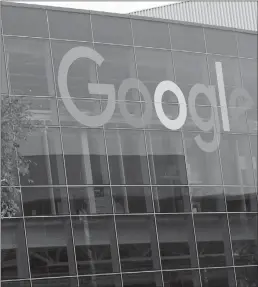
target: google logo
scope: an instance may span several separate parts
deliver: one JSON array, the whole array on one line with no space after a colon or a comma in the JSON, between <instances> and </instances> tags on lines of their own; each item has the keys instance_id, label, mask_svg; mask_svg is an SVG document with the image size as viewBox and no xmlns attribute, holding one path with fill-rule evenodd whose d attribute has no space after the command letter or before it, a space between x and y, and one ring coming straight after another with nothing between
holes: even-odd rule
<instances>
[{"instance_id":1,"label":"google logo","mask_svg":"<svg viewBox=\"0 0 258 287\"><path fill-rule=\"evenodd\" d=\"M195 137L195 141L202 150L206 152L213 152L218 148L220 141L220 126L215 87L211 85L196 84L190 89L187 105L184 94L177 84L171 81L162 81L157 86L154 95L154 106L158 117L161 123L169 130L179 130L184 124L187 117L187 106L188 106L192 119L199 129L206 132L213 130L214 134L213 140L209 142L204 141L199 134ZM70 67L74 61L80 58L86 58L92 60L99 66L103 63L104 59L98 52L88 47L83 47L79 46L71 49L63 57L60 64L58 74L58 84L61 97L67 110L77 121L86 126L91 127L98 127L107 123L112 117L115 110L116 100L116 95L115 86L111 84L104 84L88 83L89 94L108 95L107 105L105 109L100 115L92 116L87 115L79 110L73 102L68 90L67 81L68 72ZM131 78L126 78L121 84L117 92L118 102L121 114L129 125L138 128L143 127L149 123L152 117L153 107L151 97L147 88L139 79ZM222 66L221 62L216 62L215 65L218 85L219 103L221 113L222 125L223 131L230 132L229 116L226 98ZM145 110L142 116L142 120L131 115L127 110L125 101L127 92L131 89L138 89L145 101ZM238 106L238 101L242 100L241 109L235 109L233 115L231 114L233 120L237 120L241 114L245 113L253 104L252 98L246 90L242 88L236 88L231 94L229 98L230 106ZM171 91L177 98L180 107L178 115L176 119L169 119L164 112L162 105L162 97L166 91ZM205 121L199 116L196 110L196 99L199 94L204 94L207 98L213 108L210 119Z\"/></svg>"}]
</instances>

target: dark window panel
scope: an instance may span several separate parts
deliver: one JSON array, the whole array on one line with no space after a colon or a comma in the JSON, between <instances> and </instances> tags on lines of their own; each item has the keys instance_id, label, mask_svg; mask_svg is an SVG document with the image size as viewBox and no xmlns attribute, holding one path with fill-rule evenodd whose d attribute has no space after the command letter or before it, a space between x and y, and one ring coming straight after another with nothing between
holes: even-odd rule
<instances>
[{"instance_id":1,"label":"dark window panel","mask_svg":"<svg viewBox=\"0 0 258 287\"><path fill-rule=\"evenodd\" d=\"M8 37L4 37L5 45L5 50L8 68L11 93L13 95L45 96L51 97L55 95L51 62L50 53L49 41L41 39L20 38Z\"/></svg>"},{"instance_id":2,"label":"dark window panel","mask_svg":"<svg viewBox=\"0 0 258 287\"><path fill-rule=\"evenodd\" d=\"M186 52L173 52L173 56L175 71L175 75L177 84L180 86L180 84L187 85L193 85L197 83L205 84L209 84L206 56L202 54L197 54Z\"/></svg>"},{"instance_id":3,"label":"dark window panel","mask_svg":"<svg viewBox=\"0 0 258 287\"><path fill-rule=\"evenodd\" d=\"M39 218L25 218L28 249L29 253L30 265L31 274L32 278L55 277L68 276L76 274L75 259L73 249L71 227L70 219L66 217L59 218L55 217L48 217L46 218L43 217Z\"/></svg>"},{"instance_id":4,"label":"dark window panel","mask_svg":"<svg viewBox=\"0 0 258 287\"><path fill-rule=\"evenodd\" d=\"M238 54L240 57L253 58L257 58L257 34L239 33L237 33L238 45Z\"/></svg>"},{"instance_id":5,"label":"dark window panel","mask_svg":"<svg viewBox=\"0 0 258 287\"><path fill-rule=\"evenodd\" d=\"M70 67L67 78L67 84L69 93L72 98L99 98L101 95L90 95L88 88L88 83L97 83L96 66L94 62L89 59L84 58L80 58L75 60ZM65 54L73 48L78 47L78 42L74 42L58 40L51 40L53 60L56 81L58 78L59 68L61 60L62 60ZM80 43L79 46L92 48L92 43ZM57 96L60 97L59 87L57 82L57 89L58 93Z\"/></svg>"},{"instance_id":6,"label":"dark window panel","mask_svg":"<svg viewBox=\"0 0 258 287\"><path fill-rule=\"evenodd\" d=\"M90 129L68 128L63 128L62 133L64 149L64 154L67 178L68 185L98 185L109 184L109 180L107 162L106 152L105 147L103 130L99 129Z\"/></svg>"},{"instance_id":7,"label":"dark window panel","mask_svg":"<svg viewBox=\"0 0 258 287\"><path fill-rule=\"evenodd\" d=\"M258 286L258 277L257 275L258 271L258 267L256 266L251 266L249 267L236 267L235 272L236 270L236 273L237 287L245 286Z\"/></svg>"},{"instance_id":8,"label":"dark window panel","mask_svg":"<svg viewBox=\"0 0 258 287\"><path fill-rule=\"evenodd\" d=\"M201 52L205 53L205 45L203 29L202 27L196 27L188 25L170 24L172 25L169 25L170 29L170 33L171 39L172 49L177 50L181 50L197 52Z\"/></svg>"},{"instance_id":9,"label":"dark window panel","mask_svg":"<svg viewBox=\"0 0 258 287\"><path fill-rule=\"evenodd\" d=\"M128 216L118 215L115 217L116 221L118 240L120 257L122 272L128 272L150 270L160 270L158 248L154 220L153 216L147 215L149 216L144 215L140 216L132 215Z\"/></svg>"},{"instance_id":10,"label":"dark window panel","mask_svg":"<svg viewBox=\"0 0 258 287\"><path fill-rule=\"evenodd\" d=\"M1 280L24 279L29 279L29 271L27 253L27 249L24 230L23 219L1 219ZM26 286L26 284L22 285L19 286Z\"/></svg>"},{"instance_id":11,"label":"dark window panel","mask_svg":"<svg viewBox=\"0 0 258 287\"><path fill-rule=\"evenodd\" d=\"M237 56L237 47L236 36L235 32L216 29L205 28L204 30L205 34L207 51L208 53L225 55L236 56Z\"/></svg>"},{"instance_id":12,"label":"dark window panel","mask_svg":"<svg viewBox=\"0 0 258 287\"><path fill-rule=\"evenodd\" d=\"M190 187L190 189L192 205L193 212L224 212L226 211L224 194L223 189L222 187Z\"/></svg>"},{"instance_id":13,"label":"dark window panel","mask_svg":"<svg viewBox=\"0 0 258 287\"><path fill-rule=\"evenodd\" d=\"M121 279L120 275L109 275L105 276L86 276L79 276L79 286L82 287L86 286L89 287L122 287Z\"/></svg>"},{"instance_id":14,"label":"dark window panel","mask_svg":"<svg viewBox=\"0 0 258 287\"><path fill-rule=\"evenodd\" d=\"M77 281L78 280L74 277L69 277L71 278L62 278L50 279L32 280L32 287L61 287L59 286L66 287L76 287L78 286Z\"/></svg>"},{"instance_id":15,"label":"dark window panel","mask_svg":"<svg viewBox=\"0 0 258 287\"><path fill-rule=\"evenodd\" d=\"M61 144L60 132L59 128L47 128L43 129L37 128L28 136L27 140L22 142L20 146L20 151L21 155L25 157L25 159L30 160L29 165L28 172L24 174L22 171L20 174L21 184L22 186L33 185L60 185L65 184L65 179L63 157L62 153Z\"/></svg>"},{"instance_id":16,"label":"dark window panel","mask_svg":"<svg viewBox=\"0 0 258 287\"><path fill-rule=\"evenodd\" d=\"M68 187L69 193L70 205L71 209L71 213L74 215L99 214L108 214L112 213L112 203L110 191L110 187L96 186L90 186L86 187Z\"/></svg>"},{"instance_id":17,"label":"dark window panel","mask_svg":"<svg viewBox=\"0 0 258 287\"><path fill-rule=\"evenodd\" d=\"M153 204L151 191L150 187L144 187L138 186L128 187L130 186L125 187L119 186L121 187L112 187L112 193L114 201L115 208L115 212L119 214L120 213L124 214L135 213L153 213Z\"/></svg>"},{"instance_id":18,"label":"dark window panel","mask_svg":"<svg viewBox=\"0 0 258 287\"><path fill-rule=\"evenodd\" d=\"M37 9L18 7L2 6L2 13L3 33L7 35L17 35L21 36L40 37L48 37L48 29L46 13L43 9Z\"/></svg>"},{"instance_id":19,"label":"dark window panel","mask_svg":"<svg viewBox=\"0 0 258 287\"><path fill-rule=\"evenodd\" d=\"M197 267L197 257L195 244L194 235L193 223L191 215L177 215L157 215L157 224L159 243L162 266L163 270L195 268Z\"/></svg>"},{"instance_id":20,"label":"dark window panel","mask_svg":"<svg viewBox=\"0 0 258 287\"><path fill-rule=\"evenodd\" d=\"M90 20L90 15L85 13L78 13L59 11L47 11L48 15L49 26L50 32L50 37L57 39L64 39L82 41L92 41L92 36Z\"/></svg>"},{"instance_id":21,"label":"dark window panel","mask_svg":"<svg viewBox=\"0 0 258 287\"><path fill-rule=\"evenodd\" d=\"M148 273L128 274L123 274L123 286L126 287L161 287L163 286L161 274L160 273L148 272Z\"/></svg>"},{"instance_id":22,"label":"dark window panel","mask_svg":"<svg viewBox=\"0 0 258 287\"><path fill-rule=\"evenodd\" d=\"M114 220L113 216L107 216L103 217L99 216L78 216L72 218L73 224L74 240L78 272L79 275L92 274L117 273L119 272L118 254L117 245L115 234Z\"/></svg>"},{"instance_id":23,"label":"dark window panel","mask_svg":"<svg viewBox=\"0 0 258 287\"><path fill-rule=\"evenodd\" d=\"M227 187L226 186L225 191L227 206L227 211L230 212L257 212L258 205L257 200L257 193L255 188L253 187Z\"/></svg>"},{"instance_id":24,"label":"dark window panel","mask_svg":"<svg viewBox=\"0 0 258 287\"><path fill-rule=\"evenodd\" d=\"M232 243L234 259L235 261L235 265L241 266L244 265L258 265L258 246L257 242L258 236L258 219L257 214L247 214L244 213L240 214L229 214L229 223Z\"/></svg>"},{"instance_id":25,"label":"dark window panel","mask_svg":"<svg viewBox=\"0 0 258 287\"><path fill-rule=\"evenodd\" d=\"M198 270L183 270L181 271L164 271L163 274L164 283L164 287L169 287L173 286L177 287L185 287L183 286L190 287L199 287L201 286L199 274Z\"/></svg>"},{"instance_id":26,"label":"dark window panel","mask_svg":"<svg viewBox=\"0 0 258 287\"><path fill-rule=\"evenodd\" d=\"M25 281L25 280L23 281L5 281L7 282L2 281L1 283L1 287L31 287L30 281Z\"/></svg>"},{"instance_id":27,"label":"dark window panel","mask_svg":"<svg viewBox=\"0 0 258 287\"><path fill-rule=\"evenodd\" d=\"M220 286L227 287L236 287L234 272L233 268L225 269L226 268L221 268L219 269L202 269L201 272L202 286L205 287L216 287Z\"/></svg>"},{"instance_id":28,"label":"dark window panel","mask_svg":"<svg viewBox=\"0 0 258 287\"><path fill-rule=\"evenodd\" d=\"M200 267L213 267L232 266L233 262L228 228L228 224L226 215L222 214L195 214L194 217L195 230L197 243ZM224 286L222 285L215 285L218 286Z\"/></svg>"},{"instance_id":29,"label":"dark window panel","mask_svg":"<svg viewBox=\"0 0 258 287\"><path fill-rule=\"evenodd\" d=\"M130 19L114 17L99 15L92 15L91 17L93 33L94 40L95 42L108 43L118 44L131 45L133 44L131 28Z\"/></svg>"},{"instance_id":30,"label":"dark window panel","mask_svg":"<svg viewBox=\"0 0 258 287\"><path fill-rule=\"evenodd\" d=\"M69 214L67 194L66 188L50 187L23 187L22 190L23 207L25 216L32 216L53 215L51 216Z\"/></svg>"},{"instance_id":31,"label":"dark window panel","mask_svg":"<svg viewBox=\"0 0 258 287\"><path fill-rule=\"evenodd\" d=\"M133 30L134 42L135 46L151 47L156 48L162 48L171 49L170 45L169 32L168 25L167 23L163 23L152 21L136 20L132 20L132 26Z\"/></svg>"}]
</instances>

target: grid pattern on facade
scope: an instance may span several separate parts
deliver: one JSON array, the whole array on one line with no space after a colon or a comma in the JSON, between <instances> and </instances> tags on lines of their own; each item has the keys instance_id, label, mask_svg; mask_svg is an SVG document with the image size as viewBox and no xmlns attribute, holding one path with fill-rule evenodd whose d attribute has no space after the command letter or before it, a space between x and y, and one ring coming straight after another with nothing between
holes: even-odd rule
<instances>
[{"instance_id":1,"label":"grid pattern on facade","mask_svg":"<svg viewBox=\"0 0 258 287\"><path fill-rule=\"evenodd\" d=\"M256 286L258 262L257 245L257 69L257 35L247 33L94 14L65 12L51 10L4 6L2 10L4 65L2 83L2 94L21 98L30 103L34 121L40 120L40 124L19 148L23 155L32 161L28 176L17 175L17 187L21 188L20 211L15 217L2 219L2 287L23 286L37 287L41 286L148 287L192 286L196 287L227 286L231 287ZM107 99L97 95L90 95L86 86L89 82L114 84L117 90L124 79L134 76L144 83L152 96L159 81L172 80L178 84L186 96L193 85L199 83L216 85L215 61L222 61L227 96L237 87L244 87L253 99L253 108L244 113L228 98L231 132L224 133L216 123L209 132L201 132L189 115L183 128L177 131L169 131L162 125L154 112L151 122L143 128L133 128L126 124L119 111L119 103L110 122L99 128L86 128L74 120L66 110L60 97L57 82L58 67L65 53L75 46L94 47L105 59L101 67L96 67L91 61L84 59L74 62L69 71L68 80L69 90L78 108L89 115L99 115L107 103ZM127 110L139 118L144 110L144 101L137 91L131 90L127 96ZM196 108L201 117L206 120L221 110L219 106L210 107L205 96L200 95ZM207 141L214 139L221 142L215 152L205 153L196 145L195 138L199 134ZM165 113L172 118L178 113L178 104L170 94L165 94L163 100ZM242 117L235 118L236 110Z\"/></svg>"}]
</instances>

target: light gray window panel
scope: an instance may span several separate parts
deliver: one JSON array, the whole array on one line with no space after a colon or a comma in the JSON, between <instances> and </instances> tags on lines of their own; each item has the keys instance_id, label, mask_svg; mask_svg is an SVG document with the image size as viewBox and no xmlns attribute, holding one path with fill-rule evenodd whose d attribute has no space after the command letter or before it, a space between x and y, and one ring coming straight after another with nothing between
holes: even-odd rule
<instances>
[{"instance_id":1,"label":"light gray window panel","mask_svg":"<svg viewBox=\"0 0 258 287\"><path fill-rule=\"evenodd\" d=\"M187 25L171 24L170 27L170 32L172 49L179 50L183 50L197 52L204 52L205 54L205 46L203 29L202 27L198 27Z\"/></svg>"},{"instance_id":2,"label":"light gray window panel","mask_svg":"<svg viewBox=\"0 0 258 287\"><path fill-rule=\"evenodd\" d=\"M257 164L258 166L257 161L257 136L250 136L251 153L252 159L252 163L254 172L255 184L257 187Z\"/></svg>"},{"instance_id":3,"label":"light gray window panel","mask_svg":"<svg viewBox=\"0 0 258 287\"><path fill-rule=\"evenodd\" d=\"M170 42L168 24L154 21L138 20L132 20L132 24L134 40L134 44L137 46L149 47L158 48L165 48L170 49Z\"/></svg>"},{"instance_id":4,"label":"light gray window panel","mask_svg":"<svg viewBox=\"0 0 258 287\"><path fill-rule=\"evenodd\" d=\"M257 58L257 34L239 33L237 33L238 44L238 48L239 56L242 57L253 58Z\"/></svg>"},{"instance_id":5,"label":"light gray window panel","mask_svg":"<svg viewBox=\"0 0 258 287\"><path fill-rule=\"evenodd\" d=\"M241 77L240 72L239 63L237 58L223 57L215 55L208 55L208 60L210 75L210 80L212 85L217 85L217 78L215 64L217 62L221 62L222 66L223 75L224 81L225 86L235 87L241 87Z\"/></svg>"},{"instance_id":6,"label":"light gray window panel","mask_svg":"<svg viewBox=\"0 0 258 287\"><path fill-rule=\"evenodd\" d=\"M5 44L6 60L8 68L11 89L10 94L15 95L46 96L50 97L55 95L51 62L49 40L23 38L9 37L5 37Z\"/></svg>"},{"instance_id":7,"label":"light gray window panel","mask_svg":"<svg viewBox=\"0 0 258 287\"><path fill-rule=\"evenodd\" d=\"M50 34L51 38L61 39L65 39L83 41L92 41L92 36L90 20L90 15L85 13L77 13L61 11L47 11L48 15Z\"/></svg>"},{"instance_id":8,"label":"light gray window panel","mask_svg":"<svg viewBox=\"0 0 258 287\"><path fill-rule=\"evenodd\" d=\"M2 41L1 43L1 94L7 94L8 92L7 81L6 70L5 59L4 54Z\"/></svg>"},{"instance_id":9,"label":"light gray window panel","mask_svg":"<svg viewBox=\"0 0 258 287\"><path fill-rule=\"evenodd\" d=\"M257 116L257 110L255 109L252 109L248 110L246 114L247 114L247 121L248 129L249 133L254 134L258 135L257 134L258 126L257 118L258 114Z\"/></svg>"},{"instance_id":10,"label":"light gray window panel","mask_svg":"<svg viewBox=\"0 0 258 287\"><path fill-rule=\"evenodd\" d=\"M48 30L47 19L45 10L41 9L36 9L21 7L2 6L2 13L3 33L7 35L16 35L36 37L48 37Z\"/></svg>"},{"instance_id":11,"label":"light gray window panel","mask_svg":"<svg viewBox=\"0 0 258 287\"><path fill-rule=\"evenodd\" d=\"M226 55L237 56L237 47L236 36L235 32L223 30L206 28L204 29L206 40L207 53Z\"/></svg>"},{"instance_id":12,"label":"light gray window panel","mask_svg":"<svg viewBox=\"0 0 258 287\"><path fill-rule=\"evenodd\" d=\"M185 85L193 85L197 83L209 84L207 83L209 82L208 75L208 71L207 67L206 56L201 54L188 53L180 52L173 52L173 57L175 70L176 80L177 83L181 83Z\"/></svg>"},{"instance_id":13,"label":"light gray window panel","mask_svg":"<svg viewBox=\"0 0 258 287\"><path fill-rule=\"evenodd\" d=\"M118 44L131 45L133 44L131 28L130 19L115 17L100 15L91 15L93 34L94 40L95 42L108 43Z\"/></svg>"}]
</instances>

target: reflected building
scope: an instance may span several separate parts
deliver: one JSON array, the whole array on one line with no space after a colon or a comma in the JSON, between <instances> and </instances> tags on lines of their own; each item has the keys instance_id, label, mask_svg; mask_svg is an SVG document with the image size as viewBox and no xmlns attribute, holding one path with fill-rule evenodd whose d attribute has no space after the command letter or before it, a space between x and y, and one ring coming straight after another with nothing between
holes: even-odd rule
<instances>
[{"instance_id":1,"label":"reflected building","mask_svg":"<svg viewBox=\"0 0 258 287\"><path fill-rule=\"evenodd\" d=\"M26 142L22 142L19 148L22 155L31 161L28 175L19 175L17 187L21 189L19 211L13 218L2 218L1 266L2 270L1 287L197 287L258 287L257 186L257 67L257 34L247 31L138 17L20 4L2 3L1 95L19 99L29 104L33 122L38 123ZM153 108L152 119L141 128L132 128L121 115L118 101L112 119L102 126L95 128L86 127L74 119L67 110L61 97L57 81L60 62L67 51L78 46L93 48L103 56L104 61L100 68L88 59L76 60L70 67L67 80L69 91L78 110L90 116L102 114L107 105L107 97L88 93L88 83L114 84L116 92L125 78L138 78L150 92L154 108L154 92L160 82L166 80L174 81L182 90L187 100L191 87L197 83L215 86L218 98L215 61L220 61L223 66L226 95L231 131L225 132L216 125L209 132L201 131L189 113L184 126L176 131L168 130L160 121ZM127 92L126 107L129 113L140 121L145 108L144 99L137 89ZM221 106L212 106L205 95L199 94L196 109L202 121L208 121L218 113L221 126ZM229 96L236 87L247 89L253 101L252 107L244 112L242 105L236 106ZM163 110L170 119L176 118L180 108L174 95L166 91L163 97ZM199 135L207 141L220 140L219 148L212 152L203 152L194 139Z\"/></svg>"}]
</instances>

